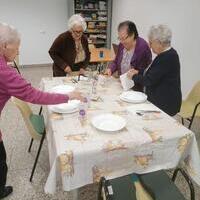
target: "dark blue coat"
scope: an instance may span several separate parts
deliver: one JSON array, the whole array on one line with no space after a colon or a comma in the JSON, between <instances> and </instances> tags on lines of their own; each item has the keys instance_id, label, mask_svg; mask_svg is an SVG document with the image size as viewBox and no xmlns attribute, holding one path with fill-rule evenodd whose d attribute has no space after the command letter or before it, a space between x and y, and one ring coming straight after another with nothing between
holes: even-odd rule
<instances>
[{"instance_id":1,"label":"dark blue coat","mask_svg":"<svg viewBox=\"0 0 200 200\"><path fill-rule=\"evenodd\" d=\"M181 88L180 75L180 66L179 57L176 51L172 48L158 55L153 61L151 65L143 77L141 74L135 75L133 77L134 82L137 83L143 84L146 88L145 92L146 92L149 101L158 107L165 112L170 115L174 115L180 111L181 104L182 100Z\"/></svg>"}]
</instances>

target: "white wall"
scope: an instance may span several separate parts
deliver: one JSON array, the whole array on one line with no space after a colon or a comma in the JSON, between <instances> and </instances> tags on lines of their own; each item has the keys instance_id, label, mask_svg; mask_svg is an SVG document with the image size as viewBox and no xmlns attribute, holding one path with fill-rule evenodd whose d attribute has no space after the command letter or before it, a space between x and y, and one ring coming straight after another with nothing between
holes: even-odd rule
<instances>
[{"instance_id":1,"label":"white wall","mask_svg":"<svg viewBox=\"0 0 200 200\"><path fill-rule=\"evenodd\" d=\"M14 26L18 29L21 34L21 42L20 55L19 59L21 64L25 65L32 64L38 64L51 63L52 61L48 54L48 51L53 41L57 35L66 30L67 26L67 21L68 17L67 10L67 0L0 0L0 21L5 22Z\"/></svg>"},{"instance_id":2,"label":"white wall","mask_svg":"<svg viewBox=\"0 0 200 200\"><path fill-rule=\"evenodd\" d=\"M200 6L200 0L170 0L166 1L158 0L113 0L112 32L112 36L113 42L117 42L117 29L118 23L124 20L128 19L134 21L138 27L139 33L142 37L147 38L147 33L150 26L155 24L162 23L169 25L173 32L173 38L172 45L178 52L180 57L181 65L181 74L182 88L183 96L185 96L191 88L194 83L198 80L200 80L200 28L199 24L200 14L199 10Z\"/></svg>"}]
</instances>

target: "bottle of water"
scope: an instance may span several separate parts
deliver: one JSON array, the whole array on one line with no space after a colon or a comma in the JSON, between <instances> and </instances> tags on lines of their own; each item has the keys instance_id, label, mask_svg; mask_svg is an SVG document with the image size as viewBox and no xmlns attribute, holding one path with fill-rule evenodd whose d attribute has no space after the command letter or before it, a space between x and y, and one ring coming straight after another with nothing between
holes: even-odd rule
<instances>
[{"instance_id":1,"label":"bottle of water","mask_svg":"<svg viewBox=\"0 0 200 200\"><path fill-rule=\"evenodd\" d=\"M97 77L94 77L92 81L92 94L95 95L97 94L97 84L98 80Z\"/></svg>"},{"instance_id":2,"label":"bottle of water","mask_svg":"<svg viewBox=\"0 0 200 200\"><path fill-rule=\"evenodd\" d=\"M84 124L86 120L87 105L87 98L85 101L80 103L79 106L79 119L81 123L81 125L85 125Z\"/></svg>"}]
</instances>

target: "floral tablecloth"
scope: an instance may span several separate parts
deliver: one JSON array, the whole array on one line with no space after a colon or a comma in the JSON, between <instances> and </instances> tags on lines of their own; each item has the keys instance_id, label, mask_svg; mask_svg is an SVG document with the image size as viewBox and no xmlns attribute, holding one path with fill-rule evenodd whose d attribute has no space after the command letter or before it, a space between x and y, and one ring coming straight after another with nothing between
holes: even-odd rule
<instances>
[{"instance_id":1,"label":"floral tablecloth","mask_svg":"<svg viewBox=\"0 0 200 200\"><path fill-rule=\"evenodd\" d=\"M200 160L199 153L194 133L187 129L174 119L163 112L159 113L149 113L141 116L136 114L136 110L147 109L154 110L158 108L148 102L140 104L132 104L124 102L119 99L122 89L119 80L112 78L105 80L103 85L98 84L97 93L100 98L96 101L91 101L87 113L84 123L79 121L78 112L70 114L63 114L53 113L47 106L45 114L50 163L50 172L45 187L45 193L55 193L57 184L62 184L63 190L68 191L73 190L85 185L98 182L101 176L105 176L111 178L122 176L133 172L138 173L145 173L157 170L173 168L180 164L184 164L191 177L200 185ZM91 121L92 117L102 113L112 113L124 117L127 123L125 128L117 132L112 133L108 133L98 130L92 126ZM44 91L49 91L53 86L64 84L72 85L85 94L89 95L92 88L90 81L80 81L77 83L72 82L70 77L66 78L42 78L41 85Z\"/></svg>"}]
</instances>

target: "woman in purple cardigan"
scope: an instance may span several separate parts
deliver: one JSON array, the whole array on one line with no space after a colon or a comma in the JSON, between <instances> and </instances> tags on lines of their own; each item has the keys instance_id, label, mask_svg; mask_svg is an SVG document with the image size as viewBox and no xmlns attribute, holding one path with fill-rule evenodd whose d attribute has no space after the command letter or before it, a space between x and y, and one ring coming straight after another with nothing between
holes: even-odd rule
<instances>
[{"instance_id":1,"label":"woman in purple cardigan","mask_svg":"<svg viewBox=\"0 0 200 200\"><path fill-rule=\"evenodd\" d=\"M19 34L16 29L6 24L0 23L0 115L6 103L12 95L24 101L36 104L41 104L41 105L65 103L72 99L76 99L83 100L83 98L79 92L72 92L68 94L64 95L60 94L55 94L43 92L32 87L30 83L26 82L16 71L16 70L9 66L6 62L12 62L18 53L19 49L20 42L20 38ZM1 130L0 133L0 199L5 197L12 193L12 186L6 186L7 170L6 157L6 153L3 142L2 137Z\"/></svg>"},{"instance_id":2,"label":"woman in purple cardigan","mask_svg":"<svg viewBox=\"0 0 200 200\"><path fill-rule=\"evenodd\" d=\"M120 23L118 27L118 38L120 42L117 53L115 59L108 68L106 73L110 76L116 71L118 71L118 75L124 74L125 73L134 68L134 69L138 70L141 75L144 71L152 61L152 56L151 51L147 42L142 38L138 36L138 32L136 26L133 22L129 21L125 21L121 23ZM143 86L140 84L135 84L134 88L132 89L139 91L143 91Z\"/></svg>"}]
</instances>

